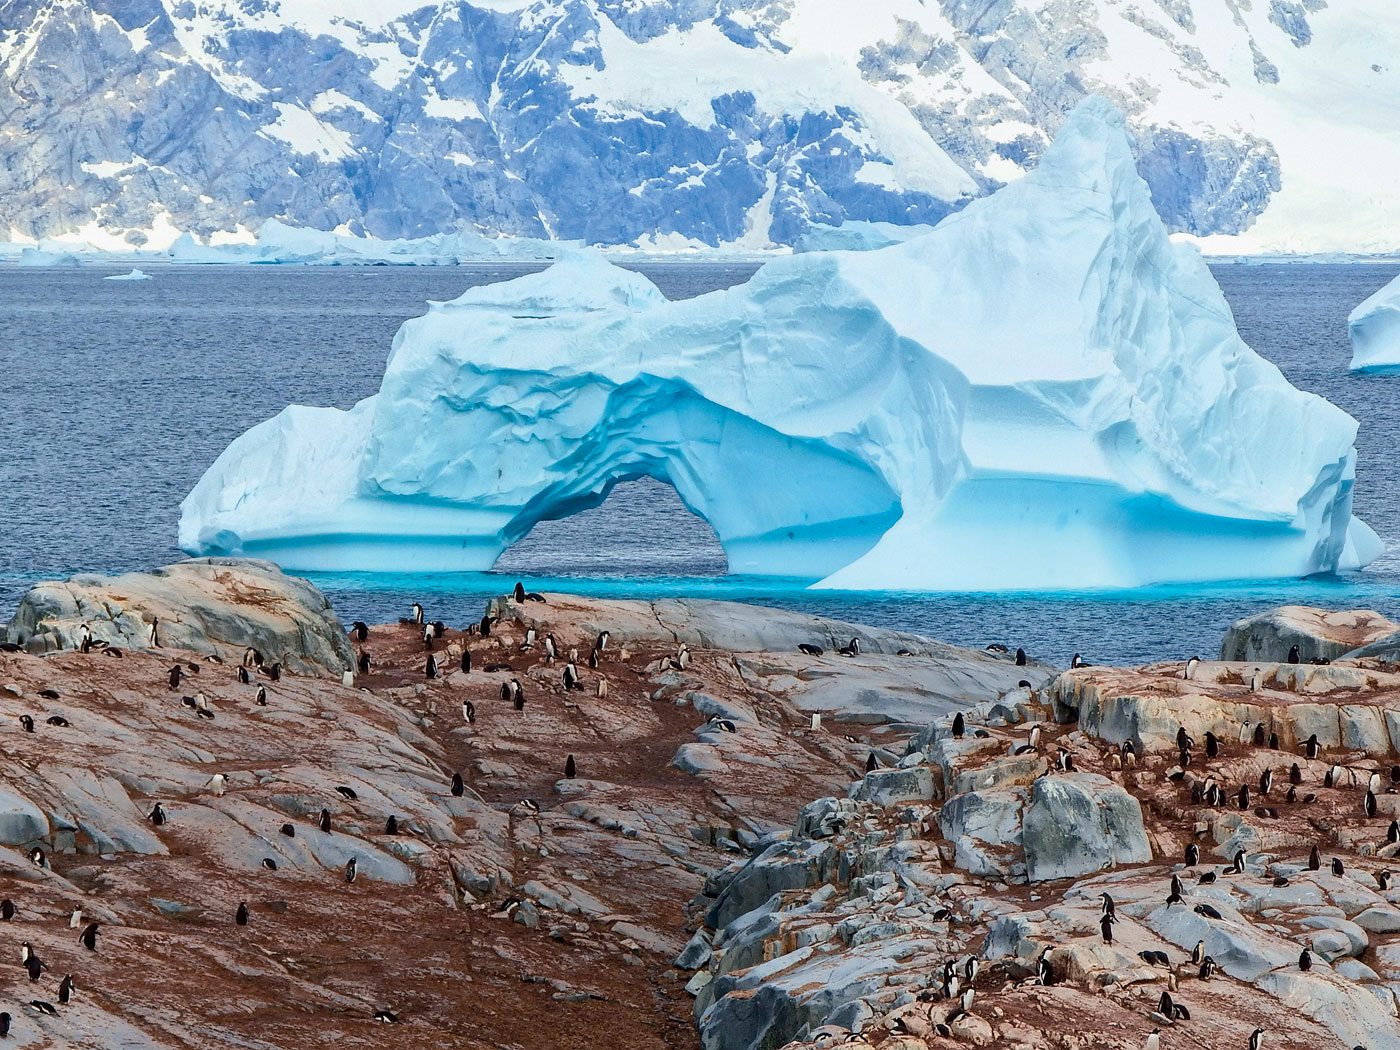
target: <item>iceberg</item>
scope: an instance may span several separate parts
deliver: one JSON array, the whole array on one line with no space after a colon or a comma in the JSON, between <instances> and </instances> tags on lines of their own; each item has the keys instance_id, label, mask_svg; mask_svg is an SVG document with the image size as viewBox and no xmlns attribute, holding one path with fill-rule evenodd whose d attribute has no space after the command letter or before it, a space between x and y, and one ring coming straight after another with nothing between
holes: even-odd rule
<instances>
[{"instance_id":1,"label":"iceberg","mask_svg":"<svg viewBox=\"0 0 1400 1050\"><path fill-rule=\"evenodd\" d=\"M743 286L671 303L646 278L579 250L539 274L474 288L400 327L379 392L348 411L292 406L233 440L183 501L178 543L190 554L263 556L296 570L417 571L484 570L538 522L598 505L617 482L647 476L666 482L713 528L735 573L799 576L830 588L898 590L1056 590L1303 575L1359 567L1381 552L1378 538L1352 515L1356 422L1327 400L1298 390L1241 340L1223 296L1196 249L1172 243L1135 168L1122 115L1098 97L1077 107L1034 173L949 217L924 237L873 251L799 253L767 263Z\"/></svg>"},{"instance_id":2,"label":"iceberg","mask_svg":"<svg viewBox=\"0 0 1400 1050\"><path fill-rule=\"evenodd\" d=\"M103 279L109 281L141 281L152 280L151 276L139 269L133 269L129 272L124 274L119 274L107 275Z\"/></svg>"},{"instance_id":3,"label":"iceberg","mask_svg":"<svg viewBox=\"0 0 1400 1050\"><path fill-rule=\"evenodd\" d=\"M1352 349L1351 371L1400 371L1400 276L1397 277L1357 306L1348 317L1348 326Z\"/></svg>"}]
</instances>

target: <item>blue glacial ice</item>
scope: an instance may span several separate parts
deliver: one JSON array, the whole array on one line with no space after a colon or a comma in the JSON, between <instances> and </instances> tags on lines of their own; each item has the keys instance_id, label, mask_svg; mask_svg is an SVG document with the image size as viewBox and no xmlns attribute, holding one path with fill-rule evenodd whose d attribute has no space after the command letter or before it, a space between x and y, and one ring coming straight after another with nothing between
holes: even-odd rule
<instances>
[{"instance_id":1,"label":"blue glacial ice","mask_svg":"<svg viewBox=\"0 0 1400 1050\"><path fill-rule=\"evenodd\" d=\"M1400 277L1397 277L1357 306L1349 316L1348 323L1353 354L1350 366L1351 371L1373 371L1400 372Z\"/></svg>"},{"instance_id":2,"label":"blue glacial ice","mask_svg":"<svg viewBox=\"0 0 1400 1050\"><path fill-rule=\"evenodd\" d=\"M1325 399L1300 391L1241 341L1221 292L1195 249L1171 244L1135 166L1121 116L1101 98L1080 105L1033 173L947 218L929 235L874 251L801 254L767 263L745 286L669 303L647 279L580 251L539 274L473 289L399 329L379 393L349 411L293 406L234 440L183 502L178 542L188 553L266 556L293 570L420 571L483 570L536 523L598 504L617 481L647 475L672 484L686 505L712 525L734 572L804 577L830 588L915 590L1092 589L1161 583L1292 577L1361 566L1381 552L1374 532L1352 516L1356 422Z\"/></svg>"}]
</instances>

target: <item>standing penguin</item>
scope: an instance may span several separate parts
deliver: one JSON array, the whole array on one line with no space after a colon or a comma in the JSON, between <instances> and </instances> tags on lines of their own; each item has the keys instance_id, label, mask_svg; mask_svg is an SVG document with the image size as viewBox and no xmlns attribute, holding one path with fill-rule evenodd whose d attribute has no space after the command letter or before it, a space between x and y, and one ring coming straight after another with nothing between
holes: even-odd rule
<instances>
[{"instance_id":1,"label":"standing penguin","mask_svg":"<svg viewBox=\"0 0 1400 1050\"><path fill-rule=\"evenodd\" d=\"M96 951L98 933L100 924L96 922L90 922L84 930L79 939L85 948L90 951Z\"/></svg>"},{"instance_id":2,"label":"standing penguin","mask_svg":"<svg viewBox=\"0 0 1400 1050\"><path fill-rule=\"evenodd\" d=\"M573 754L569 754L566 760L564 772L565 779L575 779L577 774L576 763L575 758Z\"/></svg>"},{"instance_id":3,"label":"standing penguin","mask_svg":"<svg viewBox=\"0 0 1400 1050\"><path fill-rule=\"evenodd\" d=\"M248 924L249 912L246 901L241 901L236 909L235 918L236 925L245 926Z\"/></svg>"},{"instance_id":4,"label":"standing penguin","mask_svg":"<svg viewBox=\"0 0 1400 1050\"><path fill-rule=\"evenodd\" d=\"M347 863L345 869L345 882L352 883L356 880L357 874L357 860L353 856Z\"/></svg>"},{"instance_id":5,"label":"standing penguin","mask_svg":"<svg viewBox=\"0 0 1400 1050\"><path fill-rule=\"evenodd\" d=\"M956 739L960 739L964 736L965 730L965 719L962 712L957 712L954 716L952 723L952 736Z\"/></svg>"},{"instance_id":6,"label":"standing penguin","mask_svg":"<svg viewBox=\"0 0 1400 1050\"><path fill-rule=\"evenodd\" d=\"M462 653L460 663L460 668L463 673L470 673L472 668L472 657L470 649L464 647Z\"/></svg>"},{"instance_id":7,"label":"standing penguin","mask_svg":"<svg viewBox=\"0 0 1400 1050\"><path fill-rule=\"evenodd\" d=\"M5 898L0 904L0 920L7 921L12 921L16 913L16 907L11 899Z\"/></svg>"},{"instance_id":8,"label":"standing penguin","mask_svg":"<svg viewBox=\"0 0 1400 1050\"><path fill-rule=\"evenodd\" d=\"M429 654L426 661L425 670L425 676L429 679L435 679L438 675L438 663L435 655Z\"/></svg>"},{"instance_id":9,"label":"standing penguin","mask_svg":"<svg viewBox=\"0 0 1400 1050\"><path fill-rule=\"evenodd\" d=\"M1287 663L1292 664L1298 664L1300 661L1300 650L1299 645L1295 644L1290 647L1287 656Z\"/></svg>"},{"instance_id":10,"label":"standing penguin","mask_svg":"<svg viewBox=\"0 0 1400 1050\"><path fill-rule=\"evenodd\" d=\"M451 794L455 797L461 797L464 793L465 787L463 779L459 772L454 772L452 776L451 787Z\"/></svg>"},{"instance_id":11,"label":"standing penguin","mask_svg":"<svg viewBox=\"0 0 1400 1050\"><path fill-rule=\"evenodd\" d=\"M161 826L166 823L167 817L161 805L157 802L150 813L148 818L154 826Z\"/></svg>"},{"instance_id":12,"label":"standing penguin","mask_svg":"<svg viewBox=\"0 0 1400 1050\"><path fill-rule=\"evenodd\" d=\"M259 685L258 689L255 695L255 703L259 706L267 706L267 693L264 685Z\"/></svg>"},{"instance_id":13,"label":"standing penguin","mask_svg":"<svg viewBox=\"0 0 1400 1050\"><path fill-rule=\"evenodd\" d=\"M168 677L169 688L173 690L179 688L184 672L182 665L177 664L172 666L169 672Z\"/></svg>"},{"instance_id":14,"label":"standing penguin","mask_svg":"<svg viewBox=\"0 0 1400 1050\"><path fill-rule=\"evenodd\" d=\"M328 809L322 807L319 820L319 827L322 832L331 832L331 818Z\"/></svg>"},{"instance_id":15,"label":"standing penguin","mask_svg":"<svg viewBox=\"0 0 1400 1050\"><path fill-rule=\"evenodd\" d=\"M58 1000L61 1005L68 1005L71 1001L76 990L73 978L71 974L66 974L59 985Z\"/></svg>"},{"instance_id":16,"label":"standing penguin","mask_svg":"<svg viewBox=\"0 0 1400 1050\"><path fill-rule=\"evenodd\" d=\"M357 663L358 673L364 675L370 673L371 663L371 654L367 651L361 650L358 656Z\"/></svg>"}]
</instances>

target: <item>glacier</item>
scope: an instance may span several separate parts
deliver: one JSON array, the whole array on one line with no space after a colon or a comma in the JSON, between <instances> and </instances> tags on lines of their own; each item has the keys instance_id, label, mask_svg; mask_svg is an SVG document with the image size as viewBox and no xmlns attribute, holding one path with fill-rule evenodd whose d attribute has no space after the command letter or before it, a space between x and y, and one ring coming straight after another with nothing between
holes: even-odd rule
<instances>
[{"instance_id":1,"label":"glacier","mask_svg":"<svg viewBox=\"0 0 1400 1050\"><path fill-rule=\"evenodd\" d=\"M1375 533L1351 514L1357 423L1327 400L1298 390L1240 339L1227 303L1196 249L1172 243L1135 165L1122 115L1101 97L1077 107L1034 171L908 242L870 251L797 254L766 263L746 285L670 303L648 280L585 250L571 253L544 272L475 289L404 324L395 337L380 390L350 410L293 406L233 440L183 501L178 543L189 553L264 556L295 570L429 571L485 569L538 522L599 504L617 482L647 476L666 482L714 529L734 573L798 576L830 588L912 590L1113 589L1154 583L1297 576L1359 567L1381 552Z\"/></svg>"},{"instance_id":2,"label":"glacier","mask_svg":"<svg viewBox=\"0 0 1400 1050\"><path fill-rule=\"evenodd\" d=\"M1400 275L1357 306L1348 317L1348 327L1353 352L1350 367L1352 371L1400 372Z\"/></svg>"}]
</instances>

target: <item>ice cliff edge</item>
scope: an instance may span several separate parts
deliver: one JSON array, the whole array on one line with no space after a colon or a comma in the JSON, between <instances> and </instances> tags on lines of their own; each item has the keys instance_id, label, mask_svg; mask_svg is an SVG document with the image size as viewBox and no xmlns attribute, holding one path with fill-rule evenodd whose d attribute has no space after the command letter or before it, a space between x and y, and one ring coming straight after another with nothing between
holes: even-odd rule
<instances>
[{"instance_id":1,"label":"ice cliff edge","mask_svg":"<svg viewBox=\"0 0 1400 1050\"><path fill-rule=\"evenodd\" d=\"M536 523L599 503L616 481L646 474L668 482L715 530L734 572L820 577L822 586L882 589L1076 589L1162 582L1294 576L1360 566L1379 553L1379 541L1351 512L1356 422L1326 400L1297 390L1240 339L1227 303L1195 250L1171 244L1134 165L1121 115L1099 98L1077 108L1035 172L943 221L930 235L872 252L797 255L768 263L745 285L672 304L647 279L590 255L573 255L541 274L473 289L399 329L379 393L348 412L292 406L234 440L182 503L179 543L189 553L268 557L294 570L483 570Z\"/></svg>"}]
</instances>

